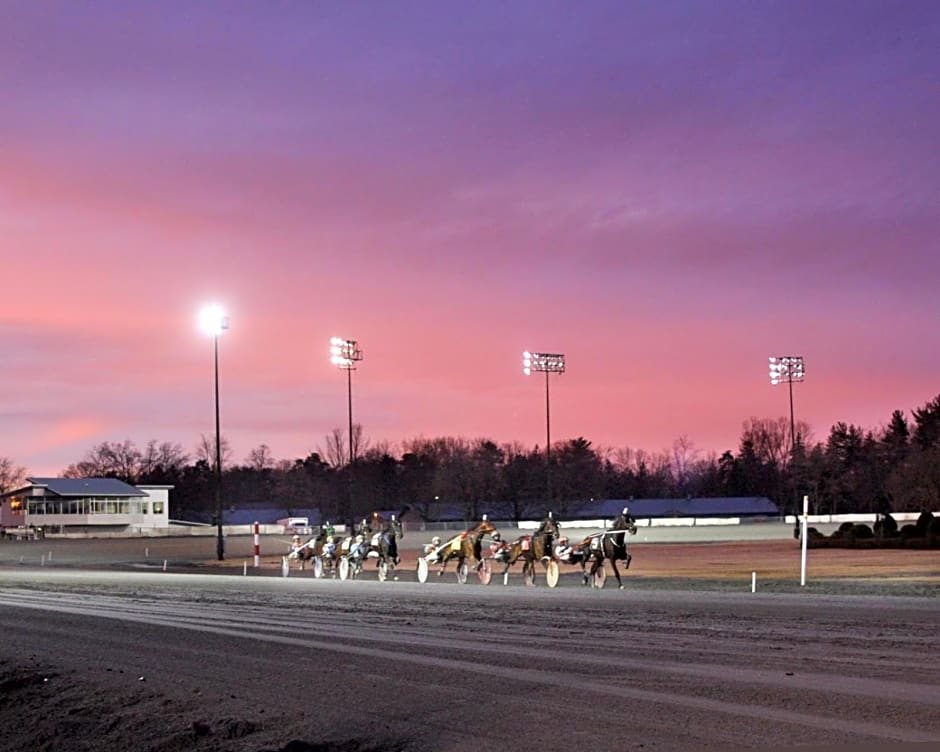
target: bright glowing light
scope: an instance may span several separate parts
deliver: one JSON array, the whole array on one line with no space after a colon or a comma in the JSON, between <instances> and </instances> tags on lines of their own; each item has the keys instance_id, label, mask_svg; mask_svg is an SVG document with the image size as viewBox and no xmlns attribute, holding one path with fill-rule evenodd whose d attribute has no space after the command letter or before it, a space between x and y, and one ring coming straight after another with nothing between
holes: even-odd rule
<instances>
[{"instance_id":1,"label":"bright glowing light","mask_svg":"<svg viewBox=\"0 0 940 752\"><path fill-rule=\"evenodd\" d=\"M330 341L331 345L331 363L337 367L344 370L354 370L356 362L362 360L362 352L356 340L348 340L338 337L332 337Z\"/></svg>"},{"instance_id":2,"label":"bright glowing light","mask_svg":"<svg viewBox=\"0 0 940 752\"><path fill-rule=\"evenodd\" d=\"M526 350L523 354L523 371L525 375L529 375L533 372L561 373L565 373L565 355L557 353L531 353Z\"/></svg>"},{"instance_id":3,"label":"bright glowing light","mask_svg":"<svg viewBox=\"0 0 940 752\"><path fill-rule=\"evenodd\" d=\"M199 317L199 325L201 330L205 333L211 336L217 336L230 328L230 320L219 305L211 304L203 307L200 312Z\"/></svg>"},{"instance_id":4,"label":"bright glowing light","mask_svg":"<svg viewBox=\"0 0 940 752\"><path fill-rule=\"evenodd\" d=\"M782 383L788 383L803 382L805 375L805 369L803 356L771 356L769 359L769 377L773 386Z\"/></svg>"}]
</instances>

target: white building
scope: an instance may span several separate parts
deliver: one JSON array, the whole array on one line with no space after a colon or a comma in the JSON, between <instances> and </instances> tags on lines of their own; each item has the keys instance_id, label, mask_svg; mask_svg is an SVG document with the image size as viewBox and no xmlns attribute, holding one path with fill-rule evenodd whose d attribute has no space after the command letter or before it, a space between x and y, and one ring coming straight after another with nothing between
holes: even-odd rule
<instances>
[{"instance_id":1,"label":"white building","mask_svg":"<svg viewBox=\"0 0 940 752\"><path fill-rule=\"evenodd\" d=\"M131 532L169 526L169 491L173 486L159 485L133 486L117 479L105 478L27 478L28 485L0 494L0 528L21 527L42 528L46 533L63 532Z\"/></svg>"}]
</instances>

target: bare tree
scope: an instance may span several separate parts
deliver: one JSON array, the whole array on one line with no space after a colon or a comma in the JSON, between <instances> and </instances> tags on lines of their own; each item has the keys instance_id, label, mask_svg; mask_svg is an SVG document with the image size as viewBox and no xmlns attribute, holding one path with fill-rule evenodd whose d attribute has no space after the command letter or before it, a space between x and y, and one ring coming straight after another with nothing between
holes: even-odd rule
<instances>
[{"instance_id":1,"label":"bare tree","mask_svg":"<svg viewBox=\"0 0 940 752\"><path fill-rule=\"evenodd\" d=\"M17 488L21 486L25 483L27 470L24 467L17 465L8 457L0 456L0 493Z\"/></svg>"},{"instance_id":2,"label":"bare tree","mask_svg":"<svg viewBox=\"0 0 940 752\"><path fill-rule=\"evenodd\" d=\"M132 484L137 481L140 475L142 455L140 451L132 441L127 439L122 442L111 442L105 441L92 447L79 462L69 466L63 473L63 477L107 477L118 478Z\"/></svg>"},{"instance_id":3,"label":"bare tree","mask_svg":"<svg viewBox=\"0 0 940 752\"><path fill-rule=\"evenodd\" d=\"M189 462L189 457L180 443L162 442L158 444L155 440L150 440L145 448L141 453L139 464L139 474L143 477L151 475L159 470L168 473L181 470Z\"/></svg>"},{"instance_id":4,"label":"bare tree","mask_svg":"<svg viewBox=\"0 0 940 752\"><path fill-rule=\"evenodd\" d=\"M201 434L195 450L195 456L197 460L206 462L210 467L214 467L216 463L216 445L214 436L207 437L205 434ZM220 436L221 460L221 464L223 469L230 464L231 452L230 445L226 438Z\"/></svg>"},{"instance_id":5,"label":"bare tree","mask_svg":"<svg viewBox=\"0 0 940 752\"><path fill-rule=\"evenodd\" d=\"M317 446L317 451L323 456L331 467L338 468L345 466L349 461L349 449L348 434L336 426L325 438L326 446L325 451ZM353 424L352 445L354 457L363 457L369 446L369 441L364 436L361 424Z\"/></svg>"},{"instance_id":6,"label":"bare tree","mask_svg":"<svg viewBox=\"0 0 940 752\"><path fill-rule=\"evenodd\" d=\"M688 436L683 434L672 443L671 468L673 477L680 491L686 491L691 476L694 464L700 451L694 447L694 443Z\"/></svg>"},{"instance_id":7,"label":"bare tree","mask_svg":"<svg viewBox=\"0 0 940 752\"><path fill-rule=\"evenodd\" d=\"M246 465L255 471L260 472L274 468L276 463L270 448L267 444L262 443L257 447L251 450L245 460Z\"/></svg>"}]
</instances>

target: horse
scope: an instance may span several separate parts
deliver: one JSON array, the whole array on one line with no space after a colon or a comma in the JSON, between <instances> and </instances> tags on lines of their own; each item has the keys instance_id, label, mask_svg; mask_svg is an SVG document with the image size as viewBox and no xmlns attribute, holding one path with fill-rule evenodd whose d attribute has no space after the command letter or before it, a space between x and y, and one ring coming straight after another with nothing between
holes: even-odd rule
<instances>
[{"instance_id":1,"label":"horse","mask_svg":"<svg viewBox=\"0 0 940 752\"><path fill-rule=\"evenodd\" d=\"M403 537L403 527L401 521L393 514L390 520L386 521L377 513L373 513L374 532L370 541L369 553L375 552L378 558L377 566L379 574L379 580L384 581L393 571L400 560L398 554L398 540Z\"/></svg>"},{"instance_id":2,"label":"horse","mask_svg":"<svg viewBox=\"0 0 940 752\"><path fill-rule=\"evenodd\" d=\"M626 534L636 534L637 529L635 519L625 509L615 521L611 530L589 536L581 543L582 551L581 561L583 584L597 583L595 576L599 570L603 570L605 559L610 561L620 589L624 588L617 565L617 561L625 561L625 568L629 568L632 558L627 549ZM590 572L585 571L588 560L593 562Z\"/></svg>"},{"instance_id":3,"label":"horse","mask_svg":"<svg viewBox=\"0 0 940 752\"><path fill-rule=\"evenodd\" d=\"M286 558L289 560L297 560L299 563L299 569L304 571L306 562L310 561L316 557L315 548L319 539L311 537L306 541L302 543L299 535L295 535L292 541L289 552Z\"/></svg>"},{"instance_id":4,"label":"horse","mask_svg":"<svg viewBox=\"0 0 940 752\"><path fill-rule=\"evenodd\" d=\"M299 564L299 570L304 570L307 562L311 562L316 576L321 577L324 570L331 570L334 576L336 575L342 541L338 541L325 530L321 530L316 536L309 538L305 543L300 544L297 536L286 559L290 560L297 560ZM317 560L321 561L318 567Z\"/></svg>"},{"instance_id":5,"label":"horse","mask_svg":"<svg viewBox=\"0 0 940 752\"><path fill-rule=\"evenodd\" d=\"M477 526L454 537L442 545L438 550L438 557L441 565L438 575L443 576L447 563L452 559L457 559L458 580L461 578L461 571L465 573L463 568L467 560L472 558L476 561L475 570L480 571L484 565L484 561L482 553L482 539L487 534L495 534L498 538L498 532L491 522L485 516Z\"/></svg>"},{"instance_id":6,"label":"horse","mask_svg":"<svg viewBox=\"0 0 940 752\"><path fill-rule=\"evenodd\" d=\"M558 539L560 530L557 522L550 511L534 534L521 536L503 547L497 554L497 559L504 562L506 566L503 572L504 584L508 584L509 570L519 559L523 559L523 576L527 584L535 584L535 562L541 560L547 571L550 562L554 559L554 543Z\"/></svg>"}]
</instances>

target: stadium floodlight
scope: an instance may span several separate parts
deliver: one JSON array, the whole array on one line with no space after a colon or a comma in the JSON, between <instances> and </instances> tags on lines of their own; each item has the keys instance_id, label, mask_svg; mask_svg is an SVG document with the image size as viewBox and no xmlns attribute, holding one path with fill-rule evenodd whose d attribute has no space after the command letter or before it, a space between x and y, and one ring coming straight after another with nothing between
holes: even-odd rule
<instances>
[{"instance_id":1,"label":"stadium floodlight","mask_svg":"<svg viewBox=\"0 0 940 752\"><path fill-rule=\"evenodd\" d=\"M356 362L361 361L363 357L357 341L344 339L339 337L332 337L330 343L331 363L340 369L350 371L356 368Z\"/></svg>"},{"instance_id":2,"label":"stadium floodlight","mask_svg":"<svg viewBox=\"0 0 940 752\"><path fill-rule=\"evenodd\" d=\"M347 372L348 419L349 453L349 462L348 469L350 505L352 501L352 477L354 458L353 419L351 377L352 371L356 369L356 364L364 358L357 341L334 336L330 340L330 362L339 369ZM344 518L343 522L348 523L352 520Z\"/></svg>"},{"instance_id":3,"label":"stadium floodlight","mask_svg":"<svg viewBox=\"0 0 940 752\"><path fill-rule=\"evenodd\" d=\"M222 480L220 424L218 345L219 335L230 328L230 319L219 305L211 304L205 306L200 310L199 319L200 330L213 337L214 349L215 402L215 441L216 445L215 478L215 498L217 533L217 556L220 561L224 559L224 545L222 511Z\"/></svg>"},{"instance_id":4,"label":"stadium floodlight","mask_svg":"<svg viewBox=\"0 0 940 752\"><path fill-rule=\"evenodd\" d=\"M564 354L556 353L539 353L523 351L523 373L528 376L535 372L545 372L546 420L546 475L548 496L550 502L552 496L550 454L551 449L549 376L553 373L560 374L565 372L566 363Z\"/></svg>"},{"instance_id":5,"label":"stadium floodlight","mask_svg":"<svg viewBox=\"0 0 940 752\"><path fill-rule=\"evenodd\" d=\"M772 386L784 383L788 384L789 390L790 415L791 421L791 459L795 451L796 439L793 400L793 383L803 382L805 377L805 368L803 356L769 356L769 375Z\"/></svg>"}]
</instances>

